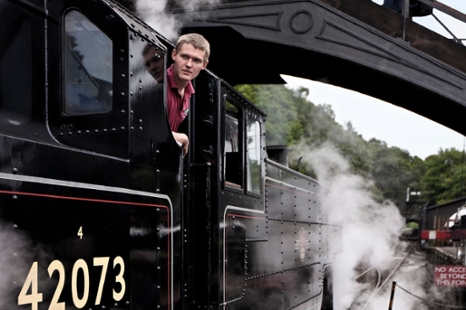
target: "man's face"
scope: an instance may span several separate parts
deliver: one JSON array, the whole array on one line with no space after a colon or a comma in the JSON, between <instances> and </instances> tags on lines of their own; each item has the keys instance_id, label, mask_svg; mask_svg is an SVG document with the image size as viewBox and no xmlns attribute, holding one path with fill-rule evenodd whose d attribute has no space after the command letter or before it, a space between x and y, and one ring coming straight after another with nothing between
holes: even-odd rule
<instances>
[{"instance_id":1,"label":"man's face","mask_svg":"<svg viewBox=\"0 0 466 310\"><path fill-rule=\"evenodd\" d=\"M184 43L178 52L173 48L172 54L172 58L174 62L174 68L175 76L178 80L188 82L196 78L200 71L206 68L208 61L205 60L205 51L200 50L195 48L191 43Z\"/></svg>"},{"instance_id":2,"label":"man's face","mask_svg":"<svg viewBox=\"0 0 466 310\"><path fill-rule=\"evenodd\" d=\"M164 56L161 50L157 49L153 46L151 46L149 50L144 54L144 62L147 69L157 82L160 83L163 81L164 73Z\"/></svg>"}]
</instances>

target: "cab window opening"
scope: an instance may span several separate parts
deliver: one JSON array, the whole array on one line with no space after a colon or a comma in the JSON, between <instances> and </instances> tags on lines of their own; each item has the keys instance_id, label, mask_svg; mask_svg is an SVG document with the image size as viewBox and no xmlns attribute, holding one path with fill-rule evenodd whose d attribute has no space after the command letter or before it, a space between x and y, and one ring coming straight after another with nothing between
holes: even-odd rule
<instances>
[{"instance_id":1,"label":"cab window opening","mask_svg":"<svg viewBox=\"0 0 466 310\"><path fill-rule=\"evenodd\" d=\"M242 170L242 142L240 129L241 119L241 110L229 100L226 100L225 107L226 114L225 119L225 135L224 158L224 175L225 185L239 189L243 189L242 182L243 175Z\"/></svg>"},{"instance_id":2,"label":"cab window opening","mask_svg":"<svg viewBox=\"0 0 466 310\"><path fill-rule=\"evenodd\" d=\"M113 104L113 47L112 40L80 12L73 10L66 13L65 17L64 60L64 115L69 116L97 114L111 112Z\"/></svg>"},{"instance_id":3,"label":"cab window opening","mask_svg":"<svg viewBox=\"0 0 466 310\"><path fill-rule=\"evenodd\" d=\"M261 147L260 143L261 139L261 133L260 124L250 113L247 118L247 182L247 190L252 193L261 194Z\"/></svg>"}]
</instances>

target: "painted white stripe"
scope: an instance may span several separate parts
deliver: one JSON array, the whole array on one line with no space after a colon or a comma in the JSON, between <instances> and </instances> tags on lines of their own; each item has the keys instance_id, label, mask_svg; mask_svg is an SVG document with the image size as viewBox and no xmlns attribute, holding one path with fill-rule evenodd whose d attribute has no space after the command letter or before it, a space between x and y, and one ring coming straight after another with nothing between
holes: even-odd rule
<instances>
[{"instance_id":1,"label":"painted white stripe","mask_svg":"<svg viewBox=\"0 0 466 310\"><path fill-rule=\"evenodd\" d=\"M268 177L266 177L265 180L266 181L268 180L276 183L282 185L286 186L290 188L298 190L304 192L308 194L314 195L318 195L318 194L307 189L302 188L279 180Z\"/></svg>"},{"instance_id":2,"label":"painted white stripe","mask_svg":"<svg viewBox=\"0 0 466 310\"><path fill-rule=\"evenodd\" d=\"M435 241L436 237L436 231L429 231L429 239L434 239Z\"/></svg>"},{"instance_id":3,"label":"painted white stripe","mask_svg":"<svg viewBox=\"0 0 466 310\"><path fill-rule=\"evenodd\" d=\"M170 203L171 208L171 202L168 196L163 194L154 193L129 189L125 188L108 186L102 185L60 180L40 177L8 174L6 173L0 173L0 179L3 179L16 181L34 183L60 186L76 188L96 190L110 192L120 193L143 196L154 197L168 200Z\"/></svg>"}]
</instances>

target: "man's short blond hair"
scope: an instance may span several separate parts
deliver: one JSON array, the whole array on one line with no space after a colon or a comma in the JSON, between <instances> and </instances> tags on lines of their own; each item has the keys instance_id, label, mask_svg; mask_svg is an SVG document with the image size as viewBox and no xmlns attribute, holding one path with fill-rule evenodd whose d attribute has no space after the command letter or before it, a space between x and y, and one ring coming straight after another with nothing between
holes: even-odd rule
<instances>
[{"instance_id":1,"label":"man's short blond hair","mask_svg":"<svg viewBox=\"0 0 466 310\"><path fill-rule=\"evenodd\" d=\"M201 50L205 52L205 56L204 60L207 61L209 60L210 52L210 45L208 41L201 35L196 33L191 33L180 36L177 41L175 47L176 52L178 53L184 43L188 43L192 44L195 48Z\"/></svg>"}]
</instances>

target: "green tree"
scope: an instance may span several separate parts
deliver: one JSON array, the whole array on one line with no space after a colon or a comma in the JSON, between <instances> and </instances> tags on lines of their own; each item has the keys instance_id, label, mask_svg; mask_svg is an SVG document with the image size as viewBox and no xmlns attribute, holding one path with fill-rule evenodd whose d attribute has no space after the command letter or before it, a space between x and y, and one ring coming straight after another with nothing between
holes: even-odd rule
<instances>
[{"instance_id":1,"label":"green tree","mask_svg":"<svg viewBox=\"0 0 466 310\"><path fill-rule=\"evenodd\" d=\"M296 109L293 108L295 98L294 93L282 85L237 85L235 88L258 107L267 113L266 129L267 133L267 145L289 145L289 137L297 117Z\"/></svg>"},{"instance_id":2,"label":"green tree","mask_svg":"<svg viewBox=\"0 0 466 310\"><path fill-rule=\"evenodd\" d=\"M438 154L427 157L425 161L425 172L421 179L421 196L423 201L428 201L430 205L444 203L464 196L464 153L453 148L448 148L444 150L441 149Z\"/></svg>"},{"instance_id":3,"label":"green tree","mask_svg":"<svg viewBox=\"0 0 466 310\"><path fill-rule=\"evenodd\" d=\"M416 174L413 173L411 164L413 160L412 156L406 151L396 147L384 147L374 151L371 155L374 157L372 169L372 177L374 180L377 187L383 192L384 196L393 201L397 206L402 207L405 205L406 197L406 191L410 184L415 181Z\"/></svg>"},{"instance_id":4,"label":"green tree","mask_svg":"<svg viewBox=\"0 0 466 310\"><path fill-rule=\"evenodd\" d=\"M388 147L386 143L376 139L364 140L350 122L342 126L335 121L335 115L330 105L326 104L316 105L307 100L310 91L305 88L289 89L283 85L237 85L237 89L261 109L267 113L266 130L267 134L267 145L287 145L292 149L301 143L311 148L316 148L327 142L334 145L349 162L352 172L365 177L374 181L372 191L375 198L380 201L387 199L391 200L401 209L402 213L411 213L417 210L417 204L406 205L406 191L408 187L412 190L422 192L418 202L430 201L430 204L440 203L459 198L464 195L463 174L463 153L453 149L441 150L438 154L430 156L424 162L420 157L412 156L408 152L397 147ZM310 176L314 176L312 169L301 162L300 171ZM298 164L297 160L289 164L291 168L297 169ZM297 159L300 154L295 154Z\"/></svg>"}]
</instances>

